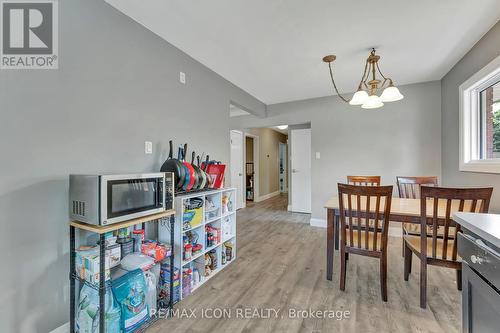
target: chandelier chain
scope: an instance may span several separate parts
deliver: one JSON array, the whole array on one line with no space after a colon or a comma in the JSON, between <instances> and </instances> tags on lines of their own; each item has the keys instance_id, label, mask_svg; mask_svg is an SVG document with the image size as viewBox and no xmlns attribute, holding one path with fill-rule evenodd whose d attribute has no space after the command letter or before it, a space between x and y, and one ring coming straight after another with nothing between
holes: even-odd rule
<instances>
[{"instance_id":1,"label":"chandelier chain","mask_svg":"<svg viewBox=\"0 0 500 333\"><path fill-rule=\"evenodd\" d=\"M349 100L343 97L339 92L335 82L333 76L332 70L331 63L328 63L330 75L331 80L335 90L337 94L344 102L348 103L349 101Z\"/></svg>"}]
</instances>

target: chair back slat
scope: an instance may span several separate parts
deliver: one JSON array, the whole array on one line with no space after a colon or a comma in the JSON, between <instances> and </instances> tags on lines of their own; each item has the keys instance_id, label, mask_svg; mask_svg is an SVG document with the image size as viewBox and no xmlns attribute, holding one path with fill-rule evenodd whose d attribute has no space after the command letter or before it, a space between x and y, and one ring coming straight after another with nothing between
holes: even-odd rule
<instances>
[{"instance_id":1,"label":"chair back slat","mask_svg":"<svg viewBox=\"0 0 500 333\"><path fill-rule=\"evenodd\" d=\"M447 258L447 252L449 233L449 227L451 219L451 214L452 200L447 198L446 203L445 224L443 240L443 246L442 250L441 257L446 260Z\"/></svg>"},{"instance_id":2,"label":"chair back slat","mask_svg":"<svg viewBox=\"0 0 500 333\"><path fill-rule=\"evenodd\" d=\"M352 212L353 214L352 206L352 202L351 197L352 196L348 195L348 203L349 221L349 234L350 246L352 247L354 243L353 236L353 227L352 229L353 223L353 219Z\"/></svg>"},{"instance_id":3,"label":"chair back slat","mask_svg":"<svg viewBox=\"0 0 500 333\"><path fill-rule=\"evenodd\" d=\"M427 230L432 227L431 238L427 232L421 232L421 253L422 257L426 257L437 258L437 247L438 241L442 243L442 250L439 259L456 261L457 257L457 235L461 227L452 220L452 214L456 212L466 212L487 213L488 211L493 188L448 188L425 186L421 186L421 230ZM427 241L432 242L431 247L431 253L427 254ZM450 241L452 244L452 254L448 256L448 250ZM450 236L449 227L454 227L453 237ZM438 229L442 228L442 234L438 235ZM432 205L431 211L427 208Z\"/></svg>"},{"instance_id":4,"label":"chair back slat","mask_svg":"<svg viewBox=\"0 0 500 333\"><path fill-rule=\"evenodd\" d=\"M378 236L377 234L379 229L380 209L380 202L381 197L379 196L376 197L375 217L374 226L374 230L375 234L373 238L373 248L375 249L377 248L377 244Z\"/></svg>"},{"instance_id":5,"label":"chair back slat","mask_svg":"<svg viewBox=\"0 0 500 333\"><path fill-rule=\"evenodd\" d=\"M360 186L344 184L338 184L341 228L342 246L355 248L364 252L381 252L387 248L388 229L392 192L393 186ZM349 237L347 238L347 232L349 232Z\"/></svg>"},{"instance_id":6,"label":"chair back slat","mask_svg":"<svg viewBox=\"0 0 500 333\"><path fill-rule=\"evenodd\" d=\"M362 222L361 219L361 215L360 213L362 208L361 203L361 197L358 193L358 195L356 195L356 199L358 211L357 222L357 240L358 248L361 248L361 226Z\"/></svg>"},{"instance_id":7,"label":"chair back slat","mask_svg":"<svg viewBox=\"0 0 500 333\"><path fill-rule=\"evenodd\" d=\"M438 200L434 200L433 205L432 227L432 257L436 257L437 241L438 221L438 204L439 204Z\"/></svg>"},{"instance_id":8,"label":"chair back slat","mask_svg":"<svg viewBox=\"0 0 500 333\"><path fill-rule=\"evenodd\" d=\"M379 176L347 176L347 183L351 185L362 186L380 186L381 181L381 177Z\"/></svg>"},{"instance_id":9,"label":"chair back slat","mask_svg":"<svg viewBox=\"0 0 500 333\"><path fill-rule=\"evenodd\" d=\"M401 198L420 199L420 186L438 186L438 181L437 177L433 176L417 177L403 177L397 176L397 182L399 197Z\"/></svg>"}]
</instances>

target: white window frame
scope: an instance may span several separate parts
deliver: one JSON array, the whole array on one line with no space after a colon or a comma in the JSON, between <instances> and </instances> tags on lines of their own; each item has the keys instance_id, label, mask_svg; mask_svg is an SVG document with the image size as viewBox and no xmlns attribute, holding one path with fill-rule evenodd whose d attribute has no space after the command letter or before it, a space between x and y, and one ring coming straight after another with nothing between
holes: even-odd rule
<instances>
[{"instance_id":1,"label":"white window frame","mask_svg":"<svg viewBox=\"0 0 500 333\"><path fill-rule=\"evenodd\" d=\"M499 81L500 79L500 55L462 84L459 86L460 106L460 159L459 170L471 172L494 173L500 174L500 158L490 159L481 159L480 145L481 141L480 134L480 112L481 112L479 100L480 92Z\"/></svg>"}]
</instances>

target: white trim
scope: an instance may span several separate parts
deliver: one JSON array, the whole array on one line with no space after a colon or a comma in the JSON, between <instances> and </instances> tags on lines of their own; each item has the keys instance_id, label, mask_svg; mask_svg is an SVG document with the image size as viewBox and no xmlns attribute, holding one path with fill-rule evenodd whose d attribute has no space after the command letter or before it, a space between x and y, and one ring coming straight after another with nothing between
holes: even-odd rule
<instances>
[{"instance_id":1,"label":"white trim","mask_svg":"<svg viewBox=\"0 0 500 333\"><path fill-rule=\"evenodd\" d=\"M310 225L313 227L317 227L326 228L327 226L327 221L325 219L311 218L310 221Z\"/></svg>"},{"instance_id":2,"label":"white trim","mask_svg":"<svg viewBox=\"0 0 500 333\"><path fill-rule=\"evenodd\" d=\"M271 198L277 196L281 195L280 194L279 190L274 192L273 192L259 197L256 201L256 202L260 202Z\"/></svg>"},{"instance_id":3,"label":"white trim","mask_svg":"<svg viewBox=\"0 0 500 333\"><path fill-rule=\"evenodd\" d=\"M500 55L459 86L459 111L460 153L459 170L464 171L490 173L500 173L500 159L480 159L479 124L479 107L478 98L481 91L492 85L500 79Z\"/></svg>"},{"instance_id":4,"label":"white trim","mask_svg":"<svg viewBox=\"0 0 500 333\"><path fill-rule=\"evenodd\" d=\"M291 209L291 205L288 205L287 207L287 211L291 211L289 212L293 211Z\"/></svg>"}]
</instances>

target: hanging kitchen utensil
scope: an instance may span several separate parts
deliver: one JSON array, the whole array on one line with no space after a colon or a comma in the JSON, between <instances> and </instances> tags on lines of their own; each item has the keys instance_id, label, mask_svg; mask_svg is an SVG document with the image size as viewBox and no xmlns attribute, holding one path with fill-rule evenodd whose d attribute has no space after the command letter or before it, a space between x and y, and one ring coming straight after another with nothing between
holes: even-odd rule
<instances>
[{"instance_id":1,"label":"hanging kitchen utensil","mask_svg":"<svg viewBox=\"0 0 500 333\"><path fill-rule=\"evenodd\" d=\"M190 163L186 161L187 148L187 144L188 143L184 144L183 155L183 159L182 161L189 171L189 175L190 177L188 185L185 189L186 191L190 191L193 187L195 185L196 177L195 172L193 167Z\"/></svg>"},{"instance_id":2,"label":"hanging kitchen utensil","mask_svg":"<svg viewBox=\"0 0 500 333\"><path fill-rule=\"evenodd\" d=\"M169 153L168 158L161 167L160 172L173 172L175 180L175 187L177 190L181 190L183 186L185 179L185 169L181 161L173 158L173 143L171 139L169 142Z\"/></svg>"}]
</instances>

